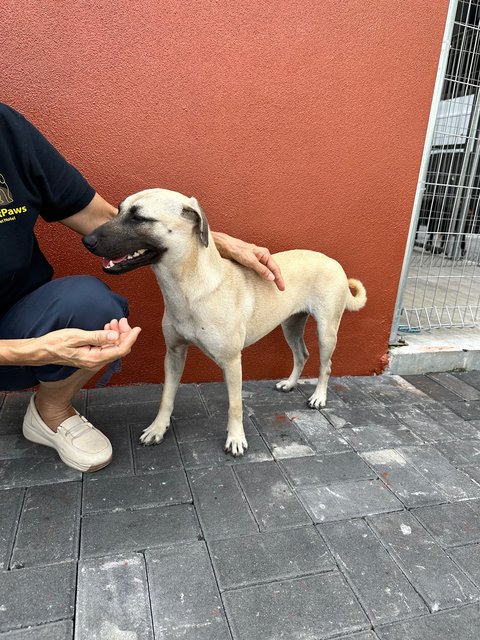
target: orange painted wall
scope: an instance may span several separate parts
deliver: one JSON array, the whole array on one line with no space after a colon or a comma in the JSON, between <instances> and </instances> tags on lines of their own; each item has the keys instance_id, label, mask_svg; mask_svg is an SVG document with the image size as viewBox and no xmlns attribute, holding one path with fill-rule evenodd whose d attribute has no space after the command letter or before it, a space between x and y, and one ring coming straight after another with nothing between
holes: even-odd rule
<instances>
[{"instance_id":1,"label":"orange painted wall","mask_svg":"<svg viewBox=\"0 0 480 640\"><path fill-rule=\"evenodd\" d=\"M200 2L137 0L112 2L7 0L3 6L1 99L28 116L105 197L115 204L132 192L157 185L197 196L207 213L211 227L271 248L271 252L299 247L320 250L341 261L348 275L362 279L370 299L362 313L344 315L332 373L358 375L381 371L393 313L446 16L448 1L350 0L275 0L207 0ZM95 273L130 299L132 321L143 326L143 334L115 383L156 382L163 380L163 341L159 332L162 302L151 272L147 269L115 279L101 274L98 261L83 250L78 237L57 225L38 225L42 247L55 265L57 274ZM245 378L277 378L290 372L290 355L279 330L244 352ZM191 349L184 381L221 380L220 372L205 356ZM316 376L319 358L315 354L304 373ZM309 349L315 353L313 327L308 332Z\"/></svg>"}]
</instances>

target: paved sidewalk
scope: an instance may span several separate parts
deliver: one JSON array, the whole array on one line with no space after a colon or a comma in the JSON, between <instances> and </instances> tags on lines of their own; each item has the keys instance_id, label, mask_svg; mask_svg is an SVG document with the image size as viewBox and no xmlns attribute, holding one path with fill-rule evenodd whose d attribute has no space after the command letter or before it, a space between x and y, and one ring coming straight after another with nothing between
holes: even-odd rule
<instances>
[{"instance_id":1,"label":"paved sidewalk","mask_svg":"<svg viewBox=\"0 0 480 640\"><path fill-rule=\"evenodd\" d=\"M109 436L115 449L112 465L97 473L83 476L59 463L50 449L30 444L21 438L21 424L29 393L1 395L0 426L0 640L313 640L329 638L360 640L479 640L480 628L480 371L464 373L331 379L328 409L309 411L305 401L313 386L307 381L289 395L275 392L271 381L244 382L245 425L250 447L245 457L235 460L223 452L227 401L223 384L184 385L178 393L173 428L160 446L140 447L137 437L156 415L161 388L156 384L87 391L78 398L77 407Z\"/></svg>"}]
</instances>

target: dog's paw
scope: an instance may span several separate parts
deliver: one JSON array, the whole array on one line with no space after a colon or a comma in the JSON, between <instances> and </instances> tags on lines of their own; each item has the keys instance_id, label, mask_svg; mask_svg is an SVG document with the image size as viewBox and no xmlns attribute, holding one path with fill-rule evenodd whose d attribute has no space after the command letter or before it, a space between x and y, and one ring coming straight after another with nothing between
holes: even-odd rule
<instances>
[{"instance_id":1,"label":"dog's paw","mask_svg":"<svg viewBox=\"0 0 480 640\"><path fill-rule=\"evenodd\" d=\"M287 380L283 380L278 382L275 386L277 390L284 392L288 392L292 390L293 390L296 385L297 384L293 383L288 379Z\"/></svg>"},{"instance_id":2,"label":"dog's paw","mask_svg":"<svg viewBox=\"0 0 480 640\"><path fill-rule=\"evenodd\" d=\"M248 444L245 436L238 437L228 436L224 447L226 452L231 452L234 457L238 457L244 454L248 448Z\"/></svg>"},{"instance_id":3,"label":"dog's paw","mask_svg":"<svg viewBox=\"0 0 480 640\"><path fill-rule=\"evenodd\" d=\"M322 394L320 394L315 392L308 400L308 406L313 409L320 409L326 406L326 397Z\"/></svg>"},{"instance_id":4,"label":"dog's paw","mask_svg":"<svg viewBox=\"0 0 480 640\"><path fill-rule=\"evenodd\" d=\"M153 425L151 425L143 431L139 439L140 444L145 445L149 445L158 444L163 441L165 434L169 427L169 425L160 429Z\"/></svg>"}]
</instances>

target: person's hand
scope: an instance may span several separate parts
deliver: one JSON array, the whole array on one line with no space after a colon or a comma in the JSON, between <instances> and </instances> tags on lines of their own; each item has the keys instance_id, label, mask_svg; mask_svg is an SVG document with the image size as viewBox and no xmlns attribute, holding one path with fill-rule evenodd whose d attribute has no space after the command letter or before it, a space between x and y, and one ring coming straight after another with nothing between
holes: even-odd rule
<instances>
[{"instance_id":1,"label":"person's hand","mask_svg":"<svg viewBox=\"0 0 480 640\"><path fill-rule=\"evenodd\" d=\"M141 331L140 327L131 328L126 318L118 320L114 319L105 325L104 330L87 331L76 329L64 329L52 332L35 340L37 349L43 350L44 355L42 359L45 364L57 364L92 370L96 370L111 362L128 354Z\"/></svg>"},{"instance_id":2,"label":"person's hand","mask_svg":"<svg viewBox=\"0 0 480 640\"><path fill-rule=\"evenodd\" d=\"M252 269L263 278L270 281L274 281L280 291L285 291L285 284L279 267L266 247L259 247L253 244L248 243L220 232L212 232L213 239L222 257L234 260L244 266Z\"/></svg>"}]
</instances>

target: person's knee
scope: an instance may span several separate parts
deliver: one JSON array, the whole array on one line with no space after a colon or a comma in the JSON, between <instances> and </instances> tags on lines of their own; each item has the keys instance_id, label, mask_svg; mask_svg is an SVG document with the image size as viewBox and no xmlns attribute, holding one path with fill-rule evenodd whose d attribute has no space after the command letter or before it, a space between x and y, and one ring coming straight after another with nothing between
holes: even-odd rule
<instances>
[{"instance_id":1,"label":"person's knee","mask_svg":"<svg viewBox=\"0 0 480 640\"><path fill-rule=\"evenodd\" d=\"M128 316L128 303L126 299L112 291L105 283L92 276L73 276L68 279L59 295L57 302L61 319L61 324L65 327L78 328L88 330L93 330L101 328L112 319Z\"/></svg>"}]
</instances>

